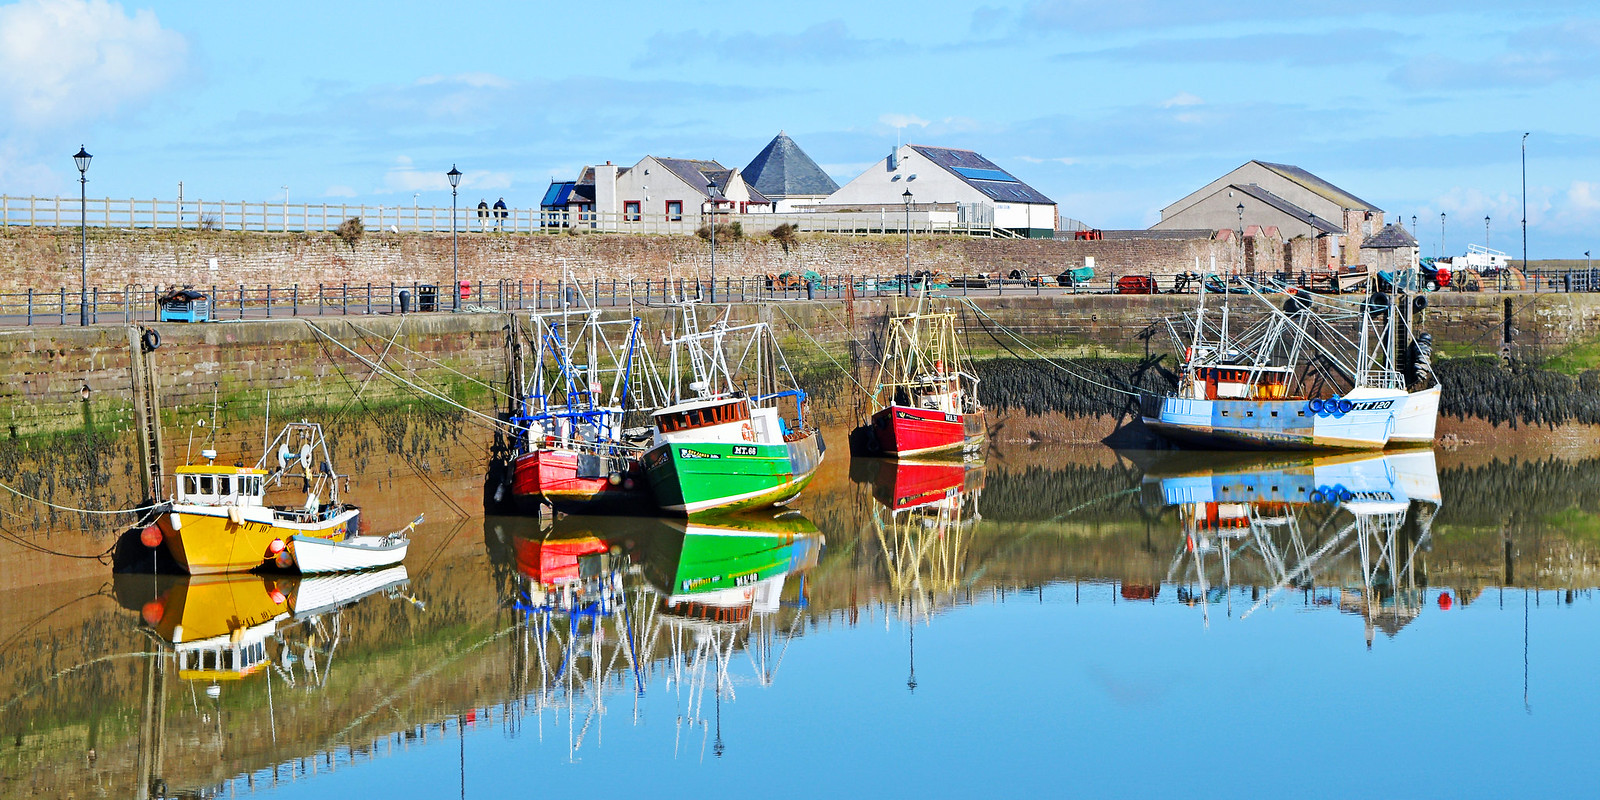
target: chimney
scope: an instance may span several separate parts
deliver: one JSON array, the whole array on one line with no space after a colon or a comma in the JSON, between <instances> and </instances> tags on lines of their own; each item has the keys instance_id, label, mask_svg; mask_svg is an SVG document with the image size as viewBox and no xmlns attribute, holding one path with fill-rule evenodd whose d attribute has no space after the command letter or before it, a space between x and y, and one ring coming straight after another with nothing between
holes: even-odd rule
<instances>
[{"instance_id":1,"label":"chimney","mask_svg":"<svg viewBox=\"0 0 1600 800\"><path fill-rule=\"evenodd\" d=\"M615 225L618 219L619 207L617 196L617 186L618 168L608 160L604 165L595 167L595 210L602 228Z\"/></svg>"}]
</instances>

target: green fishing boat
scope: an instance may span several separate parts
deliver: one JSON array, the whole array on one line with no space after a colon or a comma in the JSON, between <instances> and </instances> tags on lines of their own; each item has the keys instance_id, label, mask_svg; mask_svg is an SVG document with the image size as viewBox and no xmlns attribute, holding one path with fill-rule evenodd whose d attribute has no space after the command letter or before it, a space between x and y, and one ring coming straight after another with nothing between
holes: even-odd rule
<instances>
[{"instance_id":1,"label":"green fishing boat","mask_svg":"<svg viewBox=\"0 0 1600 800\"><path fill-rule=\"evenodd\" d=\"M819 431L806 419L806 395L786 377L791 374L766 322L730 327L726 316L702 331L698 323L695 303L683 304L684 335L666 342L672 347L667 373L671 385L664 393L676 400L652 414L652 446L644 457L646 473L659 506L666 511L688 515L731 512L788 503L807 486L827 450ZM732 364L726 354L730 349L741 354ZM680 383L685 373L693 376L687 384Z\"/></svg>"},{"instance_id":2,"label":"green fishing boat","mask_svg":"<svg viewBox=\"0 0 1600 800\"><path fill-rule=\"evenodd\" d=\"M754 612L763 613L776 609L786 578L816 565L824 540L813 523L797 513L787 512L777 517L728 517L680 522L655 533L646 543L642 567L645 578L663 597L663 608L678 615L736 622Z\"/></svg>"}]
</instances>

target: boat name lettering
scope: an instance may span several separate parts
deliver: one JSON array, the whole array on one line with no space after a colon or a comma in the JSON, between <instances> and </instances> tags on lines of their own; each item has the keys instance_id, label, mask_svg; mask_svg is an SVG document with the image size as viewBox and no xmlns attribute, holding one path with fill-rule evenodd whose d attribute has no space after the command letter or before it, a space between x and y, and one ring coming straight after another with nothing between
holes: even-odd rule
<instances>
[{"instance_id":1,"label":"boat name lettering","mask_svg":"<svg viewBox=\"0 0 1600 800\"><path fill-rule=\"evenodd\" d=\"M1376 401L1356 402L1352 404L1352 411L1362 411L1381 410L1391 408L1394 402L1393 400L1387 400L1383 401Z\"/></svg>"},{"instance_id":2,"label":"boat name lettering","mask_svg":"<svg viewBox=\"0 0 1600 800\"><path fill-rule=\"evenodd\" d=\"M719 459L722 457L718 454L703 453L689 448L679 448L679 457L685 459Z\"/></svg>"},{"instance_id":3,"label":"boat name lettering","mask_svg":"<svg viewBox=\"0 0 1600 800\"><path fill-rule=\"evenodd\" d=\"M722 580L722 576L709 576L698 578L686 579L682 581L682 591L689 591L703 586L710 585Z\"/></svg>"},{"instance_id":4,"label":"boat name lettering","mask_svg":"<svg viewBox=\"0 0 1600 800\"><path fill-rule=\"evenodd\" d=\"M755 446L741 445L734 445L732 448L732 455L737 456L757 456L757 449Z\"/></svg>"},{"instance_id":5,"label":"boat name lettering","mask_svg":"<svg viewBox=\"0 0 1600 800\"><path fill-rule=\"evenodd\" d=\"M944 413L945 421L950 422L955 422L959 421L957 415L952 413Z\"/></svg>"},{"instance_id":6,"label":"boat name lettering","mask_svg":"<svg viewBox=\"0 0 1600 800\"><path fill-rule=\"evenodd\" d=\"M759 582L759 575L756 573L749 573L743 575L737 576L734 581L736 587L743 587L751 585Z\"/></svg>"}]
</instances>

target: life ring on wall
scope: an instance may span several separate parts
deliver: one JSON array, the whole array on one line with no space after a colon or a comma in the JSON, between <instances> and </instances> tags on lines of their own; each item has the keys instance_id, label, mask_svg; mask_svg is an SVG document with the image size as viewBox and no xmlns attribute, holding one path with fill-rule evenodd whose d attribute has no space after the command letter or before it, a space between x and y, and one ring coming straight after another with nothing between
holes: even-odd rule
<instances>
[{"instance_id":1,"label":"life ring on wall","mask_svg":"<svg viewBox=\"0 0 1600 800\"><path fill-rule=\"evenodd\" d=\"M158 331L152 328L145 328L141 338L142 345L145 352L150 352L158 349L161 344L161 337Z\"/></svg>"},{"instance_id":2,"label":"life ring on wall","mask_svg":"<svg viewBox=\"0 0 1600 800\"><path fill-rule=\"evenodd\" d=\"M741 436L746 441L755 441L755 435L752 427L749 422L745 422L741 427Z\"/></svg>"}]
</instances>

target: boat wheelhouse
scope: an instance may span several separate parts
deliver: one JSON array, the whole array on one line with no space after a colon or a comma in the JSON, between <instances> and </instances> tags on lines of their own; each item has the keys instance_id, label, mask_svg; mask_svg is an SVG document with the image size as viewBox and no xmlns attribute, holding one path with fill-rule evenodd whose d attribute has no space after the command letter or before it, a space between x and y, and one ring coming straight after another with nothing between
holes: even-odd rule
<instances>
[{"instance_id":1,"label":"boat wheelhouse","mask_svg":"<svg viewBox=\"0 0 1600 800\"><path fill-rule=\"evenodd\" d=\"M889 319L888 340L874 389L872 421L864 439L869 452L895 457L947 457L978 448L984 436L984 413L977 396L978 379L966 370L966 358L957 330L955 314L951 311L933 312L926 309L927 299L923 294L912 312Z\"/></svg>"},{"instance_id":2,"label":"boat wheelhouse","mask_svg":"<svg viewBox=\"0 0 1600 800\"><path fill-rule=\"evenodd\" d=\"M788 503L809 483L826 450L820 433L806 417L806 396L792 381L789 370L766 322L731 326L726 316L702 330L695 302L681 305L684 335L664 341L672 350L661 395L675 400L651 415L653 444L643 460L659 508L686 515L731 511ZM730 362L728 351L739 354Z\"/></svg>"},{"instance_id":3,"label":"boat wheelhouse","mask_svg":"<svg viewBox=\"0 0 1600 800\"><path fill-rule=\"evenodd\" d=\"M342 502L338 491L343 477L334 472L321 425L302 421L286 426L255 467L215 465L215 451L202 452L208 463L176 468L176 492L156 521L162 539L179 566L191 575L247 571L276 564L293 536L339 538L356 533L360 509ZM266 501L267 491L298 471L305 499L297 505L269 505ZM277 470L268 471L268 458L276 454Z\"/></svg>"}]
</instances>

